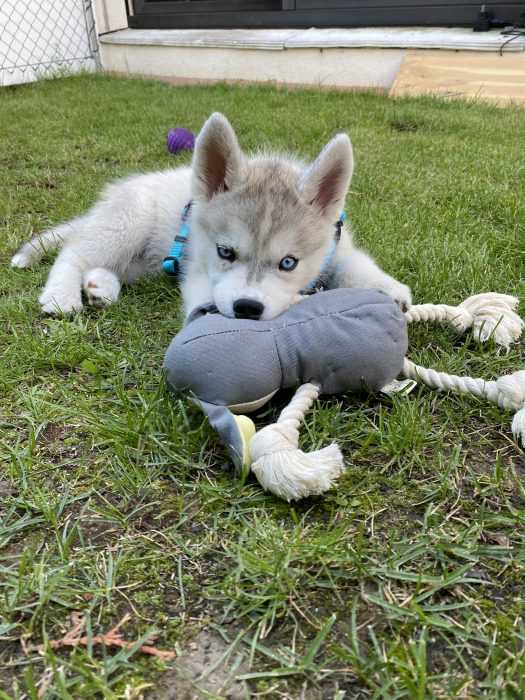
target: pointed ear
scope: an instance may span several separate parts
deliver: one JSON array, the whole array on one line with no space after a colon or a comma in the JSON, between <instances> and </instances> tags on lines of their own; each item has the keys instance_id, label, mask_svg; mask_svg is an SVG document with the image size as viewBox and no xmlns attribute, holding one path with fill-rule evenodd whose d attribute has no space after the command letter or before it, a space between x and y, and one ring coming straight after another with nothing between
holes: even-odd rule
<instances>
[{"instance_id":1,"label":"pointed ear","mask_svg":"<svg viewBox=\"0 0 525 700\"><path fill-rule=\"evenodd\" d=\"M339 134L328 143L310 167L306 170L301 179L299 187L302 199L309 204L319 209L320 213L335 222L344 206L345 197L351 180L353 169L353 157L351 141L346 134Z\"/></svg>"},{"instance_id":2,"label":"pointed ear","mask_svg":"<svg viewBox=\"0 0 525 700\"><path fill-rule=\"evenodd\" d=\"M219 113L214 113L206 121L196 140L192 166L192 189L194 198L208 201L217 193L226 191L232 188L238 180L242 163L242 153L234 131L226 117Z\"/></svg>"}]
</instances>

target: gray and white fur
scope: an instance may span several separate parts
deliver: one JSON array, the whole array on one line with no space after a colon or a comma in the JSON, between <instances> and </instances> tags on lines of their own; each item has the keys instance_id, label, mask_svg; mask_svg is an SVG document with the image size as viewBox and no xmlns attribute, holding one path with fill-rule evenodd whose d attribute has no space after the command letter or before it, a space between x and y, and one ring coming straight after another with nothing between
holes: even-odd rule
<instances>
[{"instance_id":1,"label":"gray and white fur","mask_svg":"<svg viewBox=\"0 0 525 700\"><path fill-rule=\"evenodd\" d=\"M346 134L335 135L311 165L281 154L244 155L228 119L216 112L206 121L196 141L192 167L132 176L108 185L95 205L85 214L54 227L24 245L12 259L12 267L31 267L50 251L61 247L39 299L43 312L63 315L82 309L84 295L89 303L105 305L117 301L121 285L160 271L179 226L183 207L192 199L191 228L181 285L185 315L201 304L214 303L225 316L272 319L300 299L299 292L318 276L331 243L353 172L352 144ZM377 288L386 292L405 308L412 302L409 288L381 270L365 252L353 246L350 229L345 226L328 274L329 287Z\"/></svg>"}]
</instances>

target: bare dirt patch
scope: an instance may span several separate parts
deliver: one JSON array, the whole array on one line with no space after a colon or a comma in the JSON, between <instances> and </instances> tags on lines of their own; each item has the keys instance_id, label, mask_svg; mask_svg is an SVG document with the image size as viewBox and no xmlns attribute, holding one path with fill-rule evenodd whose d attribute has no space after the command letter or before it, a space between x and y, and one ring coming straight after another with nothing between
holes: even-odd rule
<instances>
[{"instance_id":1,"label":"bare dirt patch","mask_svg":"<svg viewBox=\"0 0 525 700\"><path fill-rule=\"evenodd\" d=\"M251 696L246 682L236 681L236 677L248 671L239 649L233 649L217 634L208 630L202 630L196 638L187 645L187 649L180 657L174 670L165 674L161 688L151 694L151 700L200 700L204 698L217 697L233 700L243 700Z\"/></svg>"}]
</instances>

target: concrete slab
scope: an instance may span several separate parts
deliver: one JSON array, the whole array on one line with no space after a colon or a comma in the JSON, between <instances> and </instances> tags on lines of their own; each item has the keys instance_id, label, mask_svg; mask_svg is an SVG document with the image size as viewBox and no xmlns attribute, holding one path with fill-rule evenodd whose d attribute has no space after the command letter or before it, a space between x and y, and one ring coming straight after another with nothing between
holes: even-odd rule
<instances>
[{"instance_id":1,"label":"concrete slab","mask_svg":"<svg viewBox=\"0 0 525 700\"><path fill-rule=\"evenodd\" d=\"M394 84L406 54L413 51L422 56L406 64L408 73L413 63L416 73L425 62L425 54L441 53L456 56L486 56L498 60L501 46L509 39L498 31L479 33L460 28L398 28L320 29L313 28L306 30L283 29L257 30L122 30L100 37L103 68L114 73L142 75L181 82L238 82L271 83L279 85L345 89L366 88L388 90ZM525 57L525 38L519 37L505 45L505 53L518 58ZM399 82L396 94L410 94L409 90L418 88ZM446 92L448 84L444 74L437 78ZM496 83L500 78L495 72L492 83ZM427 68L424 80L431 81ZM410 80L416 80L411 73Z\"/></svg>"},{"instance_id":2,"label":"concrete slab","mask_svg":"<svg viewBox=\"0 0 525 700\"><path fill-rule=\"evenodd\" d=\"M263 51L249 48L240 51L234 48L185 47L181 46L103 44L101 54L104 68L110 72L173 79L178 81L235 82L269 83L278 85L349 89L360 88L389 89L398 73L404 54L404 50L394 49L304 49Z\"/></svg>"},{"instance_id":3,"label":"concrete slab","mask_svg":"<svg viewBox=\"0 0 525 700\"><path fill-rule=\"evenodd\" d=\"M433 49L498 52L509 37L502 35L500 30L478 33L466 28L413 28L385 27L383 28L357 28L353 29L337 28L320 29L314 28L294 33L285 43L286 48L391 48L414 49ZM513 39L505 48L506 52L523 52L525 48L525 37Z\"/></svg>"},{"instance_id":4,"label":"concrete slab","mask_svg":"<svg viewBox=\"0 0 525 700\"><path fill-rule=\"evenodd\" d=\"M256 30L234 29L229 30L217 29L199 30L195 29L171 30L173 29L159 30L126 29L100 37L101 43L106 44L186 47L203 48L224 48L274 50L284 50L286 42L292 38L298 31L293 29Z\"/></svg>"},{"instance_id":5,"label":"concrete slab","mask_svg":"<svg viewBox=\"0 0 525 700\"><path fill-rule=\"evenodd\" d=\"M381 48L457 50L498 52L508 39L498 30L480 33L464 28L357 28L353 29L339 28L297 30L291 29L219 29L149 30L127 29L103 36L99 40L104 44L113 44L192 47L201 48L223 48L277 50L300 48ZM505 46L505 52L521 52L525 50L525 36L514 39Z\"/></svg>"}]
</instances>

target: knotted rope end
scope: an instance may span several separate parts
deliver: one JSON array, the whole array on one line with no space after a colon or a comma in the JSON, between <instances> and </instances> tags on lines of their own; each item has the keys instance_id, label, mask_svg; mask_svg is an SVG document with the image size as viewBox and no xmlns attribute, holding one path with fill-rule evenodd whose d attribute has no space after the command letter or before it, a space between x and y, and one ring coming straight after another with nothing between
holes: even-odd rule
<instances>
[{"instance_id":1,"label":"knotted rope end","mask_svg":"<svg viewBox=\"0 0 525 700\"><path fill-rule=\"evenodd\" d=\"M517 412L514 416L511 426L514 437L517 441L521 439L521 444L525 449L525 406Z\"/></svg>"},{"instance_id":2,"label":"knotted rope end","mask_svg":"<svg viewBox=\"0 0 525 700\"><path fill-rule=\"evenodd\" d=\"M515 309L518 304L518 299L509 295L494 293L482 293L469 297L457 307L462 311L461 320L464 331L471 326L476 340L484 343L492 337L496 344L508 349L511 344L519 339L525 326L524 321L516 314Z\"/></svg>"},{"instance_id":3,"label":"knotted rope end","mask_svg":"<svg viewBox=\"0 0 525 700\"><path fill-rule=\"evenodd\" d=\"M339 448L335 443L317 451L306 453L299 449L299 427L304 418L305 414L319 394L319 386L308 383L299 388L289 404L282 412L277 422L262 429L254 435L250 443L251 469L264 489L287 501L296 500L313 495L318 495L328 490L344 468L343 458Z\"/></svg>"},{"instance_id":4,"label":"knotted rope end","mask_svg":"<svg viewBox=\"0 0 525 700\"><path fill-rule=\"evenodd\" d=\"M319 495L330 489L334 482L344 470L343 458L338 445L334 443L320 450L308 453L301 450L293 442L285 442L279 424L274 424L264 428L255 435L250 444L252 459L252 470L263 489L289 502L314 495Z\"/></svg>"}]
</instances>

